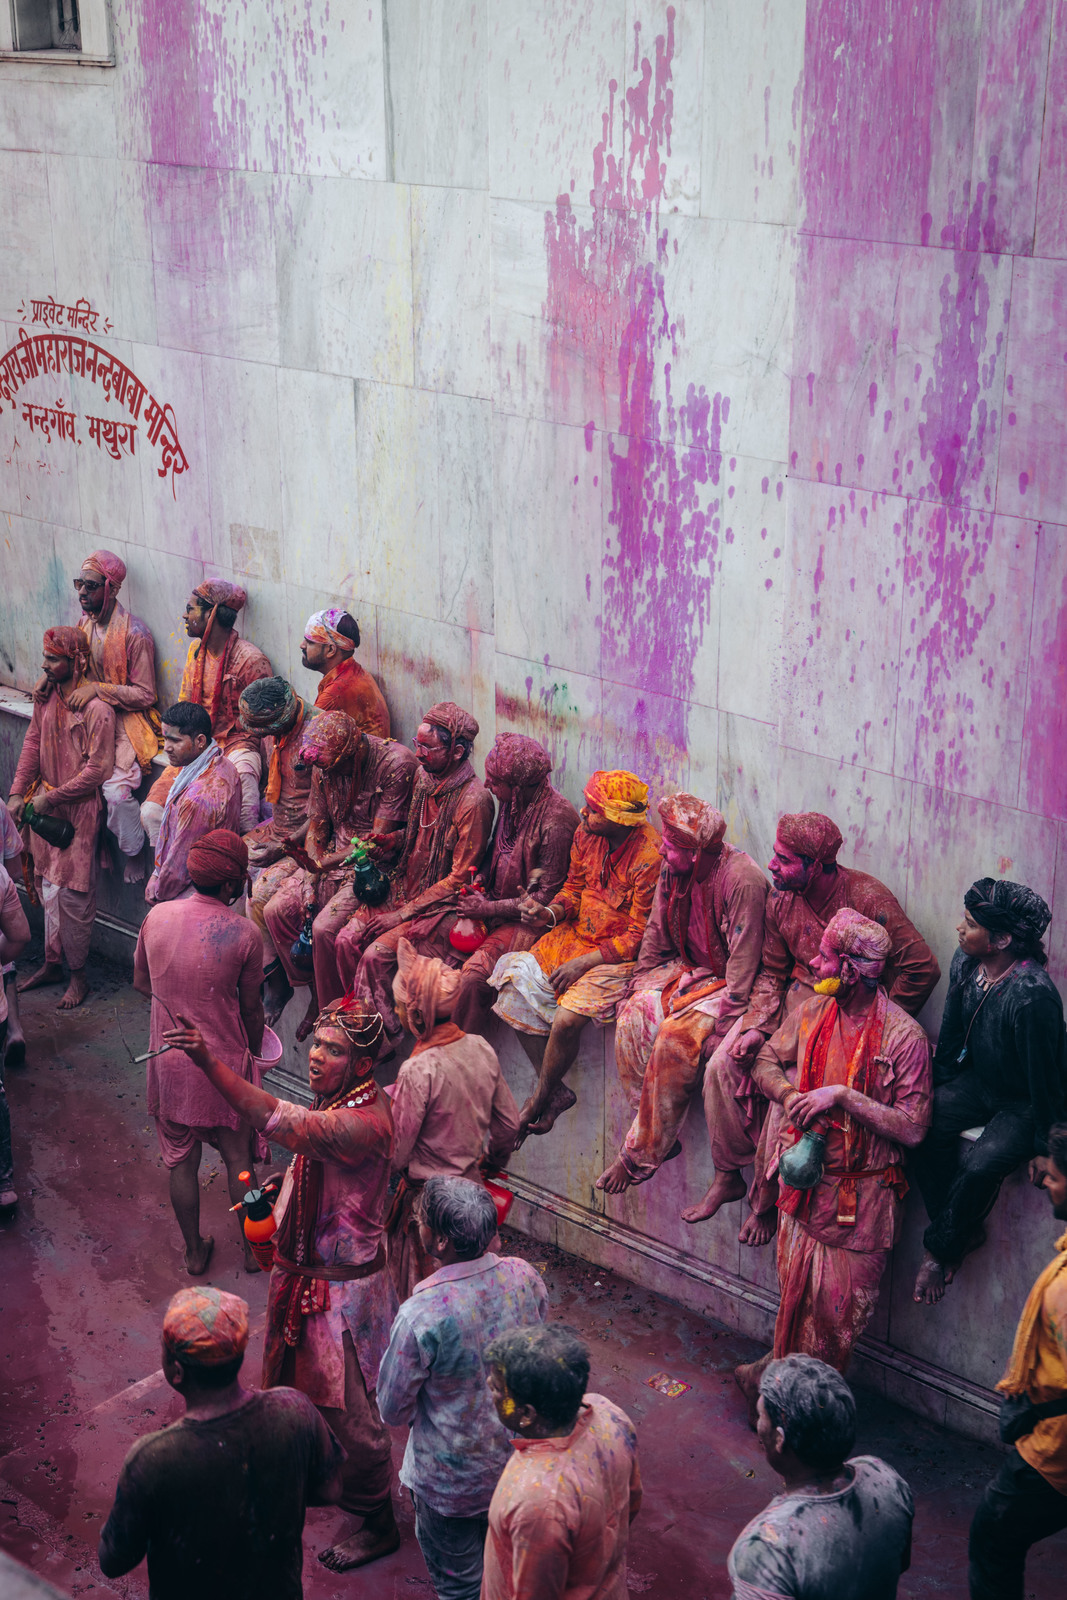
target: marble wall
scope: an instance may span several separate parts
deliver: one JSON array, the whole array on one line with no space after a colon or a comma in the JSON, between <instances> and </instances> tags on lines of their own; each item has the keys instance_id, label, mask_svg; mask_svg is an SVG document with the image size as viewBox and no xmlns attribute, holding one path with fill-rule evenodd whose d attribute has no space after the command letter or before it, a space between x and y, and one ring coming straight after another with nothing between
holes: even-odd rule
<instances>
[{"instance_id":1,"label":"marble wall","mask_svg":"<svg viewBox=\"0 0 1067 1600\"><path fill-rule=\"evenodd\" d=\"M163 474L142 413L133 459L29 428L25 403L115 418L127 413L85 376L47 372L0 405L0 680L30 683L43 625L73 612L70 579L84 550L103 542L129 561L128 600L155 628L167 694L177 690L185 593L206 572L239 575L251 594L243 626L305 690L297 646L306 613L336 597L351 603L403 739L425 703L446 695L474 707L487 745L498 727L543 737L572 799L594 765L634 766L661 793L681 784L719 800L734 839L765 861L780 808L829 810L847 835L843 858L885 878L948 966L963 887L985 872L1027 880L1053 903L1053 970L1067 972L1067 877L1056 872L1065 821L1067 468L1053 437L1065 390L1067 7L1062 0L938 0L911 10L877 0L301 0L113 0L114 70L0 62L0 333L3 351L34 331L32 301L89 302L100 319L92 335L171 410L188 470ZM556 1143L552 1184L591 1211L588 1162ZM635 1227L669 1232L668 1217L638 1218L645 1201L611 1205Z\"/></svg>"}]
</instances>

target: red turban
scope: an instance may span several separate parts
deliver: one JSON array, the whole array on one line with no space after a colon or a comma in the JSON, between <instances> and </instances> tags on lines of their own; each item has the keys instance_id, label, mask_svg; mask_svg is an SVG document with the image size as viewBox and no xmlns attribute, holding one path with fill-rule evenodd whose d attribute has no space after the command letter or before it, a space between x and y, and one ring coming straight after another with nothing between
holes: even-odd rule
<instances>
[{"instance_id":1,"label":"red turban","mask_svg":"<svg viewBox=\"0 0 1067 1600\"><path fill-rule=\"evenodd\" d=\"M408 1008L409 1023L417 1038L424 1039L432 1032L438 1018L449 1015L459 990L462 979L462 970L450 968L439 958L420 955L409 940L402 938L397 945L398 970L393 983L394 999Z\"/></svg>"},{"instance_id":2,"label":"red turban","mask_svg":"<svg viewBox=\"0 0 1067 1600\"><path fill-rule=\"evenodd\" d=\"M472 745L479 732L479 724L472 714L452 702L441 702L434 705L425 712L422 720L434 727L446 731L452 739L460 738Z\"/></svg>"},{"instance_id":3,"label":"red turban","mask_svg":"<svg viewBox=\"0 0 1067 1600\"><path fill-rule=\"evenodd\" d=\"M172 1358L205 1366L217 1366L233 1360L244 1353L249 1339L248 1304L237 1296L210 1286L181 1289L171 1300L164 1317L163 1341Z\"/></svg>"},{"instance_id":4,"label":"red turban","mask_svg":"<svg viewBox=\"0 0 1067 1600\"><path fill-rule=\"evenodd\" d=\"M612 823L632 827L647 822L648 787L636 775L624 770L601 770L593 773L584 790L585 797Z\"/></svg>"},{"instance_id":5,"label":"red turban","mask_svg":"<svg viewBox=\"0 0 1067 1600\"><path fill-rule=\"evenodd\" d=\"M239 585L220 579L204 580L192 592L213 607L224 606L239 612L247 602L247 592Z\"/></svg>"},{"instance_id":6,"label":"red turban","mask_svg":"<svg viewBox=\"0 0 1067 1600\"><path fill-rule=\"evenodd\" d=\"M854 908L844 907L834 915L826 926L824 937L829 945L842 956L847 956L863 975L873 978L880 974L891 952L892 942L889 934L883 926L865 917Z\"/></svg>"},{"instance_id":7,"label":"red turban","mask_svg":"<svg viewBox=\"0 0 1067 1600\"><path fill-rule=\"evenodd\" d=\"M105 580L104 609L108 607L124 581L127 573L126 564L115 554L106 550L97 550L82 561L82 571L90 570Z\"/></svg>"},{"instance_id":8,"label":"red turban","mask_svg":"<svg viewBox=\"0 0 1067 1600\"><path fill-rule=\"evenodd\" d=\"M304 728L298 758L305 764L322 765L328 770L356 752L360 748L361 730L353 719L343 712L334 711L317 714Z\"/></svg>"},{"instance_id":9,"label":"red turban","mask_svg":"<svg viewBox=\"0 0 1067 1600\"><path fill-rule=\"evenodd\" d=\"M233 880L243 880L248 870L248 849L243 839L231 830L215 829L204 835L190 848L187 859L187 869L192 882L199 888L212 888Z\"/></svg>"},{"instance_id":10,"label":"red turban","mask_svg":"<svg viewBox=\"0 0 1067 1600\"><path fill-rule=\"evenodd\" d=\"M706 851L715 849L721 845L726 826L725 818L716 808L685 792L665 797L659 801L658 809L665 834L682 849Z\"/></svg>"},{"instance_id":11,"label":"red turban","mask_svg":"<svg viewBox=\"0 0 1067 1600\"><path fill-rule=\"evenodd\" d=\"M46 655L70 659L74 664L76 673L84 671L88 663L89 655L89 645L85 633L77 627L59 626L45 630L43 641L43 651Z\"/></svg>"},{"instance_id":12,"label":"red turban","mask_svg":"<svg viewBox=\"0 0 1067 1600\"><path fill-rule=\"evenodd\" d=\"M552 769L551 759L541 744L532 738L513 732L506 732L498 735L493 746L486 757L485 765L486 775L511 786L523 788L536 788L548 777Z\"/></svg>"},{"instance_id":13,"label":"red turban","mask_svg":"<svg viewBox=\"0 0 1067 1600\"><path fill-rule=\"evenodd\" d=\"M817 812L785 814L779 818L775 837L792 853L805 856L823 864L834 864L843 839L837 826L829 817Z\"/></svg>"}]
</instances>

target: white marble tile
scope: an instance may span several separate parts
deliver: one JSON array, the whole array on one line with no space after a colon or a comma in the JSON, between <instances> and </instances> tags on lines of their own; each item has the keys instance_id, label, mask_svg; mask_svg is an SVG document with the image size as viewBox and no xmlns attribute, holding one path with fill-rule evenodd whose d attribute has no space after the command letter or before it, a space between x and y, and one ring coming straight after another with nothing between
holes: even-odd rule
<instances>
[{"instance_id":1,"label":"white marble tile","mask_svg":"<svg viewBox=\"0 0 1067 1600\"><path fill-rule=\"evenodd\" d=\"M546 661L536 662L497 653L495 666L497 732L517 731L539 741L553 758L553 784L579 808L587 776L605 766L602 726L603 685L600 679L561 669Z\"/></svg>"},{"instance_id":2,"label":"white marble tile","mask_svg":"<svg viewBox=\"0 0 1067 1600\"><path fill-rule=\"evenodd\" d=\"M155 166L149 169L149 180L158 342L164 346L250 360L279 361L279 315L274 232L275 179L271 174L214 171Z\"/></svg>"},{"instance_id":3,"label":"white marble tile","mask_svg":"<svg viewBox=\"0 0 1067 1600\"><path fill-rule=\"evenodd\" d=\"M658 826L657 802L666 795L690 788L690 708L695 720L716 729L715 714L686 706L680 700L604 680L602 708L603 767L631 771L649 786L649 800L653 819Z\"/></svg>"},{"instance_id":4,"label":"white marble tile","mask_svg":"<svg viewBox=\"0 0 1067 1600\"><path fill-rule=\"evenodd\" d=\"M470 641L467 630L383 606L377 608L380 681L390 710L393 738L411 745L424 711L437 702L450 700L469 710L473 700ZM478 754L484 759L484 750L479 737Z\"/></svg>"},{"instance_id":5,"label":"white marble tile","mask_svg":"<svg viewBox=\"0 0 1067 1600\"><path fill-rule=\"evenodd\" d=\"M148 624L155 641L159 707L163 709L177 701L184 666L190 641L185 631L183 619L184 608L194 588L203 581L205 568L201 560L150 548L131 548L127 583L128 607Z\"/></svg>"},{"instance_id":6,"label":"white marble tile","mask_svg":"<svg viewBox=\"0 0 1067 1600\"><path fill-rule=\"evenodd\" d=\"M757 8L743 0L706 0L705 21L701 213L706 216L793 225L796 219L798 158L805 33L806 0L771 0Z\"/></svg>"},{"instance_id":7,"label":"white marble tile","mask_svg":"<svg viewBox=\"0 0 1067 1600\"><path fill-rule=\"evenodd\" d=\"M276 370L273 366L207 357L202 360L212 559L219 568L280 583L283 577L282 532L283 527Z\"/></svg>"},{"instance_id":8,"label":"white marble tile","mask_svg":"<svg viewBox=\"0 0 1067 1600\"><path fill-rule=\"evenodd\" d=\"M1067 787L1064 783L1062 753L1067 747L1067 697L1064 680L1067 669L1067 528L1039 523L1033 621L1030 633L1028 677L1019 804L1025 809L1046 816L1067 817ZM1067 895L1067 865L1065 861L1064 891ZM1067 923L1067 901L1064 919Z\"/></svg>"},{"instance_id":9,"label":"white marble tile","mask_svg":"<svg viewBox=\"0 0 1067 1600\"><path fill-rule=\"evenodd\" d=\"M779 464L742 457L723 457L720 478L723 489L718 537L716 585L719 603L717 675L717 700L707 699L698 681L696 693L703 703L761 722L774 722L781 696L781 639L789 572L788 503L791 486Z\"/></svg>"},{"instance_id":10,"label":"white marble tile","mask_svg":"<svg viewBox=\"0 0 1067 1600\"><path fill-rule=\"evenodd\" d=\"M322 680L320 675L303 669L300 647L307 619L315 612L333 605L344 606L355 619L360 632L360 641L354 660L381 683L378 670L377 625L376 609L368 602L362 602L358 596L338 594L324 595L320 589L291 583L286 583L287 623L289 643L291 682L303 697L313 702L318 694Z\"/></svg>"},{"instance_id":11,"label":"white marble tile","mask_svg":"<svg viewBox=\"0 0 1067 1600\"><path fill-rule=\"evenodd\" d=\"M428 618L438 616L440 587L439 574L438 459L436 443L437 404L434 393L394 385L363 383L358 384L356 456L360 525L359 555L364 589L373 602L406 610ZM396 448L402 439L406 448Z\"/></svg>"},{"instance_id":12,"label":"white marble tile","mask_svg":"<svg viewBox=\"0 0 1067 1600\"><path fill-rule=\"evenodd\" d=\"M1024 517L1039 517L1061 525L1067 523L1067 470L1059 442L1065 346L1062 332L1067 311L1067 262L1017 259L1014 265L997 489L997 510Z\"/></svg>"},{"instance_id":13,"label":"white marble tile","mask_svg":"<svg viewBox=\"0 0 1067 1600\"><path fill-rule=\"evenodd\" d=\"M489 335L490 331L490 208L488 194L483 191L421 187L411 189L412 285L413 289L415 378L417 387L486 398L490 393Z\"/></svg>"},{"instance_id":14,"label":"white marble tile","mask_svg":"<svg viewBox=\"0 0 1067 1600\"><path fill-rule=\"evenodd\" d=\"M1067 825L1061 821L1058 825L1058 838L1054 897L1050 904L1052 920L1045 936L1045 942L1049 958L1048 972L1062 993L1067 982Z\"/></svg>"},{"instance_id":15,"label":"white marble tile","mask_svg":"<svg viewBox=\"0 0 1067 1600\"><path fill-rule=\"evenodd\" d=\"M470 629L468 633L471 657L471 710L479 724L479 735L473 757L475 767L480 777L484 777L485 758L496 737L496 716L495 641L491 633Z\"/></svg>"},{"instance_id":16,"label":"white marble tile","mask_svg":"<svg viewBox=\"0 0 1067 1600\"><path fill-rule=\"evenodd\" d=\"M49 158L48 186L51 211L57 300L72 306L85 297L99 315L96 332L154 344L156 335L154 276L146 168L130 161L105 161L67 154Z\"/></svg>"},{"instance_id":17,"label":"white marble tile","mask_svg":"<svg viewBox=\"0 0 1067 1600\"><path fill-rule=\"evenodd\" d=\"M282 501L284 570L287 580L316 586L326 595L360 593L366 575L361 571L359 497L356 462L356 388L351 379L281 368L277 372L278 428Z\"/></svg>"},{"instance_id":18,"label":"white marble tile","mask_svg":"<svg viewBox=\"0 0 1067 1600\"><path fill-rule=\"evenodd\" d=\"M488 0L454 0L447 8L434 0L382 0L386 50L387 111L391 119L392 176L398 182L485 189L489 180Z\"/></svg>"},{"instance_id":19,"label":"white marble tile","mask_svg":"<svg viewBox=\"0 0 1067 1600\"><path fill-rule=\"evenodd\" d=\"M294 639L289 626L288 605L286 587L281 582L249 578L243 574L234 574L233 570L205 565L205 578L221 577L230 580L236 578L246 590L248 599L238 618L236 626L241 635L253 641L269 659L274 674L291 680L294 667L293 656L299 666L299 638Z\"/></svg>"},{"instance_id":20,"label":"white marble tile","mask_svg":"<svg viewBox=\"0 0 1067 1600\"><path fill-rule=\"evenodd\" d=\"M585 247L593 232L593 212L586 206L573 207L573 241L570 248L546 247L546 216L542 206L493 199L491 214L491 350L493 397L497 409L516 415L564 420L580 426L591 420L601 429L617 424L619 384L617 365L612 363L613 325L602 289ZM600 224L605 239L615 225L614 219ZM556 223L548 231L555 242Z\"/></svg>"},{"instance_id":21,"label":"white marble tile","mask_svg":"<svg viewBox=\"0 0 1067 1600\"><path fill-rule=\"evenodd\" d=\"M494 560L497 649L527 659L543 658L588 675L600 670L600 624L603 538L601 525L604 454L601 434L497 415L494 436Z\"/></svg>"},{"instance_id":22,"label":"white marble tile","mask_svg":"<svg viewBox=\"0 0 1067 1600\"><path fill-rule=\"evenodd\" d=\"M745 850L763 869L772 851L778 816L778 769L780 756L776 726L720 710L718 717L718 781L701 793L716 804L727 820L727 840Z\"/></svg>"},{"instance_id":23,"label":"white marble tile","mask_svg":"<svg viewBox=\"0 0 1067 1600\"><path fill-rule=\"evenodd\" d=\"M0 516L0 556L5 580L0 588L0 669L4 682L29 690L40 675L43 631L54 622L75 622L74 588L67 594L62 585L67 575L60 571L55 559L53 526L7 513Z\"/></svg>"},{"instance_id":24,"label":"white marble tile","mask_svg":"<svg viewBox=\"0 0 1067 1600\"><path fill-rule=\"evenodd\" d=\"M594 152L606 142L622 153L622 88L612 91L611 81L622 87L627 81L626 0L533 0L522 7L495 6L490 9L489 84L490 188L494 196L551 203L571 188L584 201L594 180Z\"/></svg>"},{"instance_id":25,"label":"white marble tile","mask_svg":"<svg viewBox=\"0 0 1067 1600\"><path fill-rule=\"evenodd\" d=\"M148 440L148 423L143 409L138 440L146 545L158 551L173 551L198 561L212 560L207 439L204 414L204 388L200 356L182 351L134 344L130 364L159 406L171 408L173 426L188 467L178 475L164 468L162 434L154 447Z\"/></svg>"},{"instance_id":26,"label":"white marble tile","mask_svg":"<svg viewBox=\"0 0 1067 1600\"><path fill-rule=\"evenodd\" d=\"M582 1031L577 1059L568 1074L568 1081L578 1096L578 1104L562 1118L553 1136L528 1140L510 1159L508 1169L549 1191L577 1201L592 1211L597 1210L600 1195L593 1185L605 1165L604 1110L607 1071L615 1072L605 1061L609 1032L590 1025ZM488 1037L498 1055L506 1079L520 1107L533 1091L535 1072L516 1034L504 1024L494 1025Z\"/></svg>"},{"instance_id":27,"label":"white marble tile","mask_svg":"<svg viewBox=\"0 0 1067 1600\"><path fill-rule=\"evenodd\" d=\"M445 621L460 623L483 632L492 632L494 615L494 586L492 533L493 498L492 413L490 402L443 394L437 396L436 407L438 521L440 590L437 614Z\"/></svg>"},{"instance_id":28,"label":"white marble tile","mask_svg":"<svg viewBox=\"0 0 1067 1600\"><path fill-rule=\"evenodd\" d=\"M411 276L410 196L407 186L345 179L293 178L284 183L278 218L278 269L282 364L377 381L410 384L414 382Z\"/></svg>"},{"instance_id":29,"label":"white marble tile","mask_svg":"<svg viewBox=\"0 0 1067 1600\"><path fill-rule=\"evenodd\" d=\"M22 425L20 396L16 395L12 403L4 407L0 401L0 510L16 516L20 514L21 499L18 478L18 459L22 449L22 441L19 436ZM18 339L17 324L0 321L0 354L7 352Z\"/></svg>"},{"instance_id":30,"label":"white marble tile","mask_svg":"<svg viewBox=\"0 0 1067 1600\"><path fill-rule=\"evenodd\" d=\"M661 0L627 0L625 25L628 114L625 121L624 150L632 204L649 203L661 210L696 214L700 211L705 22L705 0L678 0L666 7Z\"/></svg>"},{"instance_id":31,"label":"white marble tile","mask_svg":"<svg viewBox=\"0 0 1067 1600\"><path fill-rule=\"evenodd\" d=\"M1018 800L1035 575L1040 525L1019 519L911 503L894 770L927 783L1011 806Z\"/></svg>"},{"instance_id":32,"label":"white marble tile","mask_svg":"<svg viewBox=\"0 0 1067 1600\"><path fill-rule=\"evenodd\" d=\"M913 784L871 769L863 770L841 761L781 747L779 752L777 798L778 814L813 811L832 817L843 835L840 863L874 875L889 888L903 906L908 891L908 841L913 809Z\"/></svg>"},{"instance_id":33,"label":"white marble tile","mask_svg":"<svg viewBox=\"0 0 1067 1600\"><path fill-rule=\"evenodd\" d=\"M118 70L104 74L115 106L119 155L144 162L195 168L203 164L201 81L198 28L201 0L166 0L166 5L110 6Z\"/></svg>"},{"instance_id":34,"label":"white marble tile","mask_svg":"<svg viewBox=\"0 0 1067 1600\"><path fill-rule=\"evenodd\" d=\"M0 316L12 323L19 323L18 307L24 302L28 313L31 299L46 299L56 291L46 157L24 152L0 150Z\"/></svg>"},{"instance_id":35,"label":"white marble tile","mask_svg":"<svg viewBox=\"0 0 1067 1600\"><path fill-rule=\"evenodd\" d=\"M4 62L4 92L0 97L0 149L60 154L72 157L112 158L117 154L116 105L109 74L99 74L99 82L79 82L38 74L20 78L19 63Z\"/></svg>"},{"instance_id":36,"label":"white marble tile","mask_svg":"<svg viewBox=\"0 0 1067 1600\"><path fill-rule=\"evenodd\" d=\"M781 742L816 754L834 750L846 764L889 771L893 755L901 628L906 501L794 480L789 498L789 545L791 557L782 646Z\"/></svg>"},{"instance_id":37,"label":"white marble tile","mask_svg":"<svg viewBox=\"0 0 1067 1600\"><path fill-rule=\"evenodd\" d=\"M315 12L293 8L286 13L287 99L290 171L299 173L384 180L393 176L389 168L386 71L383 34L386 0L344 0Z\"/></svg>"}]
</instances>

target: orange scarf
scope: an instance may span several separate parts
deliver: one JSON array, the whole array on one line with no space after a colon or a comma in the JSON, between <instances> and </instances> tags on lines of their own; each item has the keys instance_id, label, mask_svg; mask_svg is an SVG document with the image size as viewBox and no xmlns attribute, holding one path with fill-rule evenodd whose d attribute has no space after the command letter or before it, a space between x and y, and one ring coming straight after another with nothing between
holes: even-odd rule
<instances>
[{"instance_id":1,"label":"orange scarf","mask_svg":"<svg viewBox=\"0 0 1067 1600\"><path fill-rule=\"evenodd\" d=\"M273 805L280 799L282 786L282 773L281 760L283 752L292 740L299 737L306 718L306 706L302 700L298 700L298 712L292 727L285 734L273 736L273 744L265 790L265 799Z\"/></svg>"},{"instance_id":2,"label":"orange scarf","mask_svg":"<svg viewBox=\"0 0 1067 1600\"><path fill-rule=\"evenodd\" d=\"M446 1046L465 1037L464 1031L450 1021L442 1021L437 1024L429 1035L417 1043L411 1052L409 1059L413 1058L427 1049Z\"/></svg>"}]
</instances>

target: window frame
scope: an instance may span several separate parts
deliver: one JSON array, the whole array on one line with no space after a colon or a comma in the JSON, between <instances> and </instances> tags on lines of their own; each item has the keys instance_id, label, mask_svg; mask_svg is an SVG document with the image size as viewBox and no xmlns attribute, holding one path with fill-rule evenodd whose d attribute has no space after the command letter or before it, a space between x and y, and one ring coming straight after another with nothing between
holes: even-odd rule
<instances>
[{"instance_id":1,"label":"window frame","mask_svg":"<svg viewBox=\"0 0 1067 1600\"><path fill-rule=\"evenodd\" d=\"M111 68L116 65L113 34L109 0L79 0L79 17L82 46L80 50L41 49L21 50L15 48L14 0L0 0L0 63L17 62L39 65Z\"/></svg>"}]
</instances>

